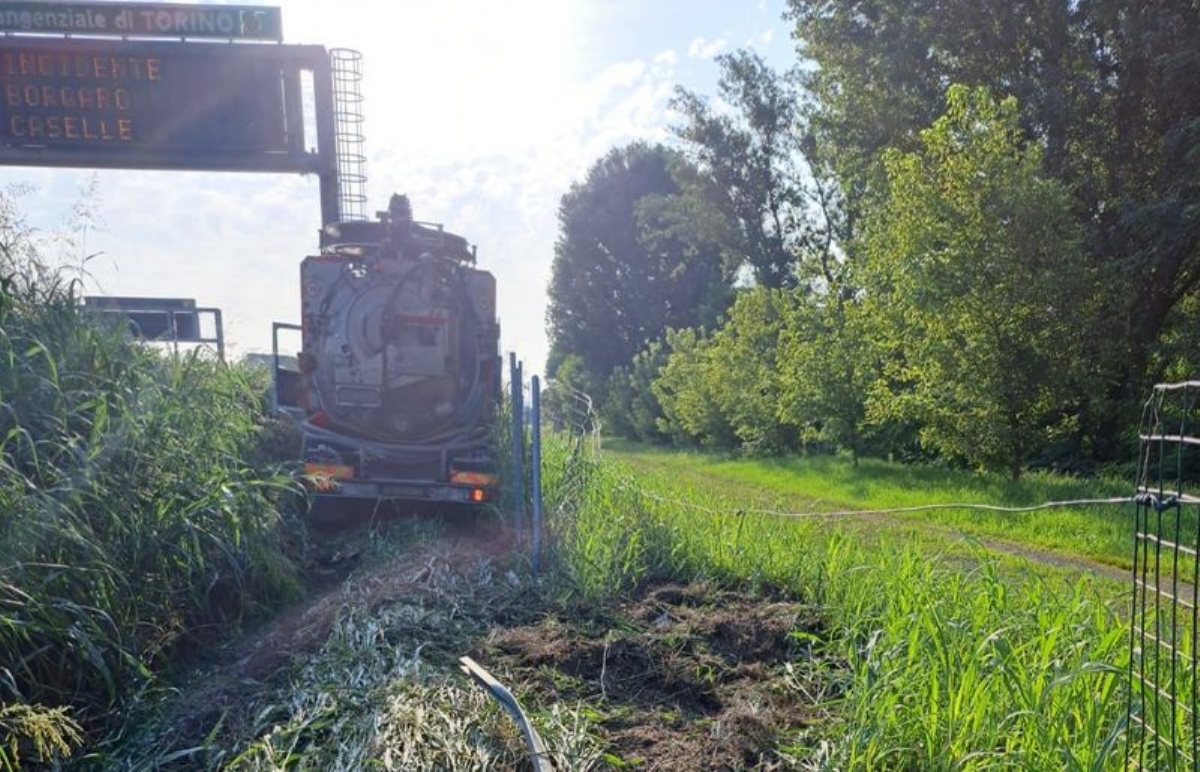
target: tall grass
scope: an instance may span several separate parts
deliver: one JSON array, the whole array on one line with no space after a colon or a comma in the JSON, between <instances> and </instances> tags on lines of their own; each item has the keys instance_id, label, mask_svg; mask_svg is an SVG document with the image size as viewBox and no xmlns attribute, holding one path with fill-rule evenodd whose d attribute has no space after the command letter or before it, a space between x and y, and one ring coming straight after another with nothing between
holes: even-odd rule
<instances>
[{"instance_id":1,"label":"tall grass","mask_svg":"<svg viewBox=\"0 0 1200 772\"><path fill-rule=\"evenodd\" d=\"M248 466L264 424L263 385L251 371L228 367L199 355L167 358L124 340L118 330L102 329L81 316L77 283L40 264L25 235L5 221L0 262L0 768L59 755L81 742L83 728L94 741L120 722L120 708L184 650L220 639L259 610L292 596L298 586L287 548L294 528L280 504L292 491L291 482Z\"/></svg>"},{"instance_id":2,"label":"tall grass","mask_svg":"<svg viewBox=\"0 0 1200 772\"><path fill-rule=\"evenodd\" d=\"M812 604L826 622L827 633L811 643L827 658L844 663L840 699L820 742L788 749L798 760L816 767L859 769L1107 769L1121 765L1127 629L1112 610L1120 588L1091 577L1072 578L1054 570L1015 566L974 545L934 537L915 528L911 537L900 531L745 513L740 488L711 479L703 488L674 468L665 473L638 471L607 459L596 463L583 487L569 491L583 502L573 520L558 524L560 569L581 595L598 598L620 593L652 574L764 585L787 590ZM557 480L549 480L549 490L560 491Z\"/></svg>"}]
</instances>

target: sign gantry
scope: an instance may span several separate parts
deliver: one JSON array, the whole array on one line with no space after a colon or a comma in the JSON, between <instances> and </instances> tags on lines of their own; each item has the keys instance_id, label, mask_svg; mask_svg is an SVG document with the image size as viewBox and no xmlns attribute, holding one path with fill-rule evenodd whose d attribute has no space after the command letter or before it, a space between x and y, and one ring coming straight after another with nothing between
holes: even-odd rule
<instances>
[{"instance_id":1,"label":"sign gantry","mask_svg":"<svg viewBox=\"0 0 1200 772\"><path fill-rule=\"evenodd\" d=\"M149 169L313 173L320 177L323 224L340 220L332 77L328 52L321 46L141 39L137 36L201 38L277 42L283 38L279 9L254 6L203 6L179 4L0 2L0 65L0 165ZM315 109L315 126L305 121L306 96ZM41 33L63 33L66 37L49 37Z\"/></svg>"}]
</instances>

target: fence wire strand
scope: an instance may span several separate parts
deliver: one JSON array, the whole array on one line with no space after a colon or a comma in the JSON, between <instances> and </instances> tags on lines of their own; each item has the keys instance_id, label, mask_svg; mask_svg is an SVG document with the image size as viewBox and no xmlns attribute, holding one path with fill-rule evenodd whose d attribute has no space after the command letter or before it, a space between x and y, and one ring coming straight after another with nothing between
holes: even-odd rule
<instances>
[{"instance_id":1,"label":"fence wire strand","mask_svg":"<svg viewBox=\"0 0 1200 772\"><path fill-rule=\"evenodd\" d=\"M831 519L870 516L883 516L941 510L974 510L1008 514L1028 513L1056 508L1065 508L1096 505L1127 505L1134 502L1134 497L1118 497L1099 499L1083 499L1046 502L1035 505L1017 507L972 503L942 503L882 509L818 510L798 512L740 507L731 507L727 509L715 509L676 498L665 497L640 487L628 479L626 489L659 503L667 503L713 515L726 515L732 513L740 515L757 515L799 519L814 518L827 518Z\"/></svg>"}]
</instances>

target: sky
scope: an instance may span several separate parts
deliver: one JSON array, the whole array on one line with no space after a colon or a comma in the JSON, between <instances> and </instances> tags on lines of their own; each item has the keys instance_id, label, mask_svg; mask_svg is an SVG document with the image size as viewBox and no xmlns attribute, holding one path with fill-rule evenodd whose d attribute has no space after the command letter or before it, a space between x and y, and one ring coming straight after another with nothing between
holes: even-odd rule
<instances>
[{"instance_id":1,"label":"sky","mask_svg":"<svg viewBox=\"0 0 1200 772\"><path fill-rule=\"evenodd\" d=\"M408 193L418 220L439 222L478 245L479 266L497 276L503 352L516 351L530 374L542 371L548 348L545 329L546 290L557 232L557 208L562 195L610 148L638 140L672 142L670 127L680 119L667 106L676 84L712 96L719 73L714 55L751 46L779 70L795 62L795 49L782 14L785 0L406 0L394 4L361 0L284 0L281 4L285 42L355 49L362 54L369 213L384 208L392 192ZM299 261L316 250L320 216L317 179L295 175L0 167L0 186L26 182L33 188L19 203L31 224L46 232L60 229L85 188L96 186L91 205L99 219L71 259L88 256L89 291L96 294L195 298L200 305L222 308L227 343L234 354L270 350L271 321L299 321Z\"/></svg>"}]
</instances>

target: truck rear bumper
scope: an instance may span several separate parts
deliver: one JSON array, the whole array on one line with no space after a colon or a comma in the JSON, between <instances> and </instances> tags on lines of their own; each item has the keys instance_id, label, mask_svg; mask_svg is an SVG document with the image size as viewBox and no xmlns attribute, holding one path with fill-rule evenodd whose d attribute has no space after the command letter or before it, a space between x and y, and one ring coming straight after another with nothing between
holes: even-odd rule
<instances>
[{"instance_id":1,"label":"truck rear bumper","mask_svg":"<svg viewBox=\"0 0 1200 772\"><path fill-rule=\"evenodd\" d=\"M351 480L336 480L320 491L320 496L376 500L385 499L471 504L480 505L495 500L495 491L492 487L451 485L443 483L419 481L379 481L355 479Z\"/></svg>"}]
</instances>

